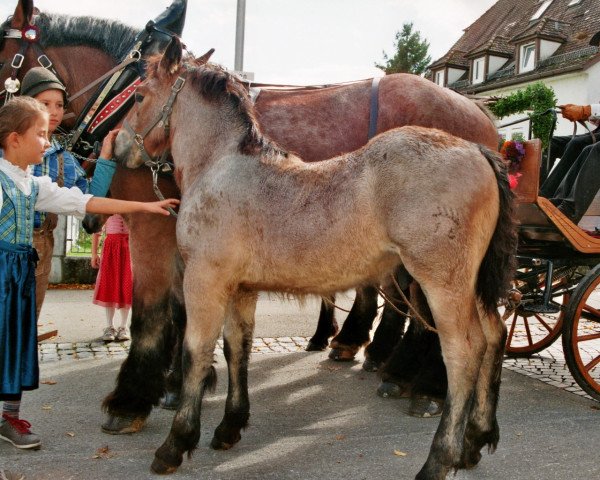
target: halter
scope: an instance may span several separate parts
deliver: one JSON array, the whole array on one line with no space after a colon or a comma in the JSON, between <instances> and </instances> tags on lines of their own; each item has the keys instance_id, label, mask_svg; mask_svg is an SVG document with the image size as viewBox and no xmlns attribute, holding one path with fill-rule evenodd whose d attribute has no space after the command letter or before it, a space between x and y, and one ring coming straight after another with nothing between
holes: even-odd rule
<instances>
[{"instance_id":1,"label":"halter","mask_svg":"<svg viewBox=\"0 0 600 480\"><path fill-rule=\"evenodd\" d=\"M170 152L168 147L156 158L151 157L145 148L144 144L144 140L155 127L162 126L166 137L170 136L170 117L172 113L174 104L179 93L182 89L186 81L184 77L179 76L171 87L171 93L166 103L162 106L161 111L156 120L149 125L142 133L137 133L125 118L123 124L123 128L133 136L133 140L137 147L144 161L144 165L148 166L152 172L153 184L153 189L157 197L161 200L165 199L158 186L158 176L159 172L165 173L173 171L173 164L167 161ZM172 216L177 217L176 211L169 207L168 210Z\"/></svg>"}]
</instances>

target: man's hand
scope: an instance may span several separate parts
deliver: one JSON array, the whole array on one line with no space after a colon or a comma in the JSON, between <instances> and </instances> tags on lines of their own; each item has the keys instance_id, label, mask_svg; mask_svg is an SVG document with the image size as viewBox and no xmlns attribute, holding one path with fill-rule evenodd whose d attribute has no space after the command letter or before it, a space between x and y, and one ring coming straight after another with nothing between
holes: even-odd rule
<instances>
[{"instance_id":1,"label":"man's hand","mask_svg":"<svg viewBox=\"0 0 600 480\"><path fill-rule=\"evenodd\" d=\"M559 106L562 111L562 115L564 118L574 122L580 121L584 121L588 120L591 114L591 105L584 105L567 104Z\"/></svg>"}]
</instances>

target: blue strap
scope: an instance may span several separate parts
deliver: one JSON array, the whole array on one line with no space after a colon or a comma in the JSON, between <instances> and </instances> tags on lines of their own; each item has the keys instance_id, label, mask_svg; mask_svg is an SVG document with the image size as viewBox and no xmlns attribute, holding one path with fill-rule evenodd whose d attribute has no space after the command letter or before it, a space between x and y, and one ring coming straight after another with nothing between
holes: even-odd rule
<instances>
[{"instance_id":1,"label":"blue strap","mask_svg":"<svg viewBox=\"0 0 600 480\"><path fill-rule=\"evenodd\" d=\"M375 136L377 132L378 110L378 106L379 84L381 77L377 77L372 80L371 92L370 101L370 115L368 137L369 140Z\"/></svg>"}]
</instances>

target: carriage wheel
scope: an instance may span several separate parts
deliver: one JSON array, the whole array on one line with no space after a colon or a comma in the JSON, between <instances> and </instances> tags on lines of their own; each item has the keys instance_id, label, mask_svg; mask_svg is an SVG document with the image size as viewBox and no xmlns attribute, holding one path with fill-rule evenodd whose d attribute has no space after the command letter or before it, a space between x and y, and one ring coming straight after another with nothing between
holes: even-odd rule
<instances>
[{"instance_id":1,"label":"carriage wheel","mask_svg":"<svg viewBox=\"0 0 600 480\"><path fill-rule=\"evenodd\" d=\"M600 265L596 265L579 284L573 295L565 314L563 333L563 348L567 364L572 375L581 388L592 397L600 401Z\"/></svg>"},{"instance_id":2,"label":"carriage wheel","mask_svg":"<svg viewBox=\"0 0 600 480\"><path fill-rule=\"evenodd\" d=\"M526 312L522 308L518 308L513 312L509 316L505 321L508 333L505 352L507 356L516 357L528 357L545 349L555 342L558 337L561 333L563 322L565 306L569 301L569 293L563 293L553 298L553 301L561 305L561 310L557 313L538 313Z\"/></svg>"},{"instance_id":3,"label":"carriage wheel","mask_svg":"<svg viewBox=\"0 0 600 480\"><path fill-rule=\"evenodd\" d=\"M563 288L566 282L564 277L559 276L553 284L552 301L560 306L560 311L556 313L537 313L528 311L521 305L511 312L506 312L504 318L507 328L507 338L505 352L508 357L527 357L539 352L550 346L561 334L565 310L570 300L570 293ZM543 286L546 277L540 276L539 287Z\"/></svg>"}]
</instances>

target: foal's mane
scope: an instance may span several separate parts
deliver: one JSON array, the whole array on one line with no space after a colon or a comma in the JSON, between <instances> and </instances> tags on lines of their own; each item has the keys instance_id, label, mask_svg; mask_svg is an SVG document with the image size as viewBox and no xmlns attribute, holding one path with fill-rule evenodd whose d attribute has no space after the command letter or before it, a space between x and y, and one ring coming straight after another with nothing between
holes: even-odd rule
<instances>
[{"instance_id":1,"label":"foal's mane","mask_svg":"<svg viewBox=\"0 0 600 480\"><path fill-rule=\"evenodd\" d=\"M240 142L239 149L241 153L251 155L260 155L270 157L288 156L287 152L262 134L256 116L254 105L243 84L221 66L211 63L198 63L191 55L181 61L180 67L175 74L184 75L193 88L206 100L210 102L225 102L243 123L247 133ZM159 76L160 57L156 57L148 61L147 70L148 76Z\"/></svg>"},{"instance_id":2,"label":"foal's mane","mask_svg":"<svg viewBox=\"0 0 600 480\"><path fill-rule=\"evenodd\" d=\"M34 23L40 30L40 44L41 48L65 46L76 46L85 45L99 49L111 56L115 61L121 61L129 51L137 33L135 29L118 21L87 16L72 16L60 14L51 14L41 13L34 17ZM2 24L2 31L10 27L10 18Z\"/></svg>"}]
</instances>

